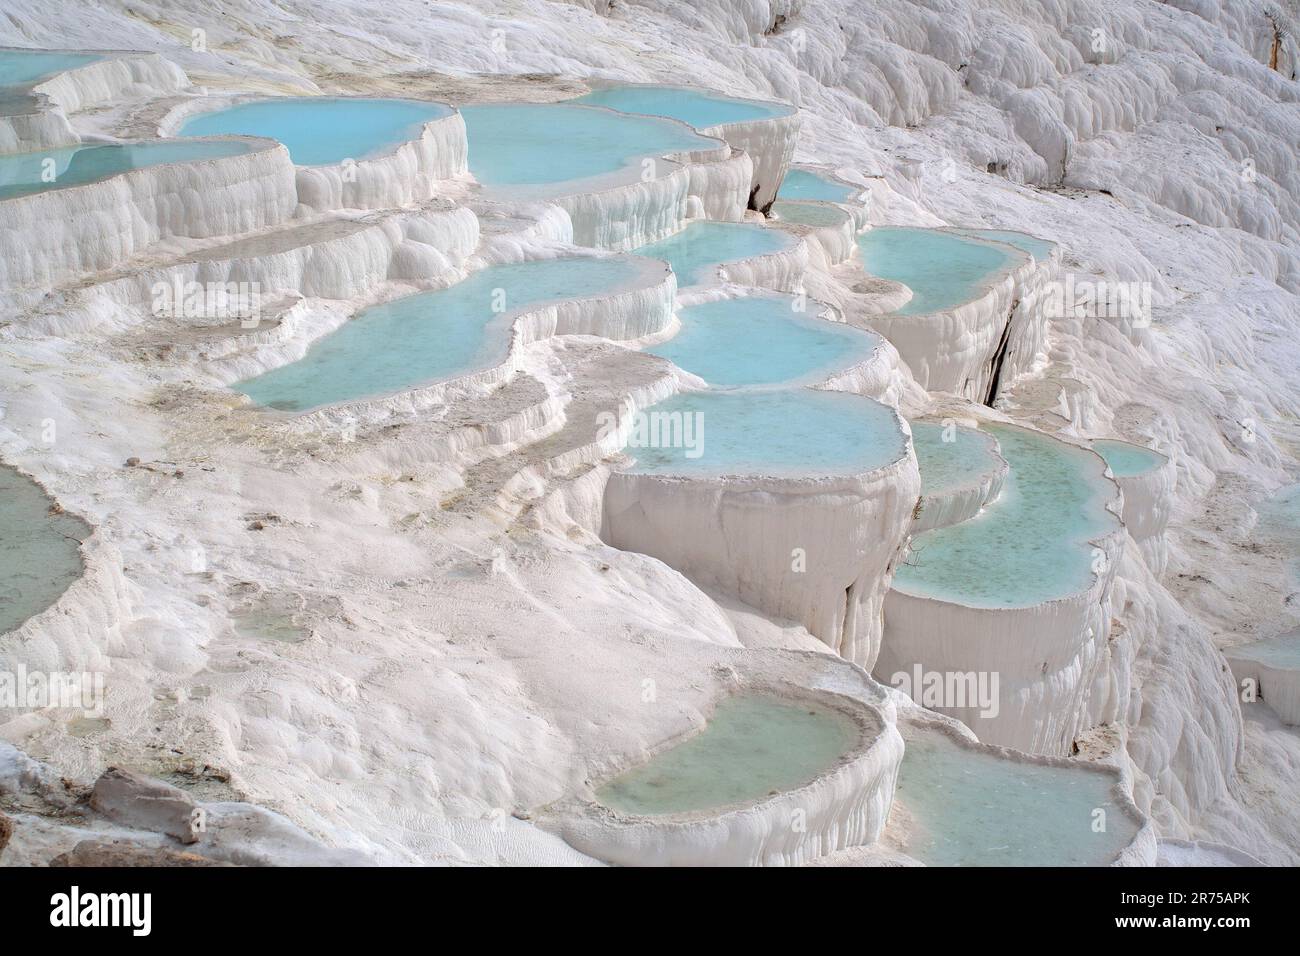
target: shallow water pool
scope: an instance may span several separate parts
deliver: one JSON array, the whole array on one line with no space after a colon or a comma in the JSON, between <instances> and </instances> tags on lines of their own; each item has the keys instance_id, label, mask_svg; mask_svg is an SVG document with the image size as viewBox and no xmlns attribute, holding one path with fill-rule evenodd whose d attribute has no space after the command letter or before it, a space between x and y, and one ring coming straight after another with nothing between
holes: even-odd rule
<instances>
[{"instance_id":1,"label":"shallow water pool","mask_svg":"<svg viewBox=\"0 0 1300 956\"><path fill-rule=\"evenodd\" d=\"M64 512L50 514L54 502L39 484L11 467L0 465L0 633L11 631L28 619L50 607L85 570L79 546L92 532L82 519Z\"/></svg>"},{"instance_id":2,"label":"shallow water pool","mask_svg":"<svg viewBox=\"0 0 1300 956\"><path fill-rule=\"evenodd\" d=\"M605 107L627 113L652 115L676 119L700 130L731 123L765 119L791 114L793 108L785 105L734 98L707 90L682 87L649 85L645 86L618 86L594 91L569 102Z\"/></svg>"},{"instance_id":3,"label":"shallow water pool","mask_svg":"<svg viewBox=\"0 0 1300 956\"><path fill-rule=\"evenodd\" d=\"M450 115L452 110L445 105L404 99L308 97L285 97L246 103L193 116L181 125L180 136L244 135L264 137L278 141L287 148L294 163L305 166L338 164L347 159L360 160L392 149L404 142L418 138L425 123Z\"/></svg>"},{"instance_id":4,"label":"shallow water pool","mask_svg":"<svg viewBox=\"0 0 1300 956\"><path fill-rule=\"evenodd\" d=\"M538 197L580 189L584 181L625 171L633 180L641 177L643 157L657 158L669 154L719 149L720 143L679 124L654 117L629 115L581 105L561 104L498 104L464 107L461 111L467 128L470 172L489 190L521 197Z\"/></svg>"},{"instance_id":5,"label":"shallow water pool","mask_svg":"<svg viewBox=\"0 0 1300 956\"><path fill-rule=\"evenodd\" d=\"M0 87L19 86L26 87L59 73L74 69L102 59L101 55L54 51L28 50L0 50Z\"/></svg>"},{"instance_id":6,"label":"shallow water pool","mask_svg":"<svg viewBox=\"0 0 1300 956\"><path fill-rule=\"evenodd\" d=\"M1101 463L1091 451L1071 446L1031 430L1003 425L988 425L987 430L997 439L1002 456L1011 466L999 498L970 520L921 533L912 542L913 555L897 569L892 586L902 592L980 607L1026 607L1088 589L1094 580L1092 541L1119 527L1118 520L1104 507L1115 492L1113 484L1102 476Z\"/></svg>"},{"instance_id":7,"label":"shallow water pool","mask_svg":"<svg viewBox=\"0 0 1300 956\"><path fill-rule=\"evenodd\" d=\"M866 232L857 239L864 268L869 274L902 283L912 290L913 296L895 315L920 315L951 309L979 297L998 274L1016 265L1017 255L1013 248L934 229L898 227L877 227Z\"/></svg>"},{"instance_id":8,"label":"shallow water pool","mask_svg":"<svg viewBox=\"0 0 1300 956\"><path fill-rule=\"evenodd\" d=\"M1137 836L1138 824L1116 804L1112 791L1115 781L1111 775L1080 768L1045 766L1019 762L963 747L942 731L903 726L906 747L895 797L896 804L912 825L902 849L909 855L930 866L1107 866ZM1093 832L1097 809L1104 811L1105 832Z\"/></svg>"},{"instance_id":9,"label":"shallow water pool","mask_svg":"<svg viewBox=\"0 0 1300 956\"><path fill-rule=\"evenodd\" d=\"M828 227L839 226L846 222L848 217L844 211L836 206L804 201L778 201L773 204L771 212L777 220L795 224L813 227Z\"/></svg>"},{"instance_id":10,"label":"shallow water pool","mask_svg":"<svg viewBox=\"0 0 1300 956\"><path fill-rule=\"evenodd\" d=\"M1274 638L1238 645L1225 649L1224 653L1228 656L1265 663L1278 668L1300 669L1300 628Z\"/></svg>"},{"instance_id":11,"label":"shallow water pool","mask_svg":"<svg viewBox=\"0 0 1300 956\"><path fill-rule=\"evenodd\" d=\"M819 704L788 702L768 695L741 695L721 701L703 730L607 783L596 792L598 802L617 811L637 815L657 815L706 810L760 801L774 792L793 790L828 770L858 742L860 732L849 716Z\"/></svg>"},{"instance_id":12,"label":"shallow water pool","mask_svg":"<svg viewBox=\"0 0 1300 956\"><path fill-rule=\"evenodd\" d=\"M996 455L998 443L987 433L973 428L928 421L916 421L911 423L913 443L921 478L922 497L940 494L978 482L981 477L997 470L999 465Z\"/></svg>"},{"instance_id":13,"label":"shallow water pool","mask_svg":"<svg viewBox=\"0 0 1300 956\"><path fill-rule=\"evenodd\" d=\"M785 200L813 200L838 203L855 202L859 189L845 185L815 171L792 166L787 172L778 192L779 198Z\"/></svg>"},{"instance_id":14,"label":"shallow water pool","mask_svg":"<svg viewBox=\"0 0 1300 956\"><path fill-rule=\"evenodd\" d=\"M823 377L868 357L881 340L873 334L798 311L798 307L810 308L806 300L784 295L757 295L713 301L683 308L678 313L682 329L670 340L648 349L717 387L773 384L807 379L821 372Z\"/></svg>"},{"instance_id":15,"label":"shallow water pool","mask_svg":"<svg viewBox=\"0 0 1300 956\"><path fill-rule=\"evenodd\" d=\"M623 451L635 458L632 473L690 476L767 476L780 477L849 475L868 472L892 463L906 454L906 441L893 410L870 399L846 393L796 388L770 391L754 390L703 391L679 394L641 411L635 422L641 431L634 431Z\"/></svg>"},{"instance_id":16,"label":"shallow water pool","mask_svg":"<svg viewBox=\"0 0 1300 956\"><path fill-rule=\"evenodd\" d=\"M364 310L310 348L304 358L233 386L259 404L283 410L301 411L328 404L381 395L495 366L507 356L512 319L529 307L561 299L582 298L619 291L645 274L641 265L632 259L580 257L536 261L488 267L445 289L405 297Z\"/></svg>"},{"instance_id":17,"label":"shallow water pool","mask_svg":"<svg viewBox=\"0 0 1300 956\"><path fill-rule=\"evenodd\" d=\"M679 289L712 281L717 278L719 268L727 263L783 251L794 247L798 241L788 233L756 224L706 221L696 221L671 237L636 248L635 255L668 261L677 277Z\"/></svg>"},{"instance_id":18,"label":"shallow water pool","mask_svg":"<svg viewBox=\"0 0 1300 956\"><path fill-rule=\"evenodd\" d=\"M242 154L250 151L250 144L232 140L197 142L166 140L162 141L122 145L85 145L25 153L0 155L0 199L7 199L30 194L82 185L136 169L176 162L193 162Z\"/></svg>"},{"instance_id":19,"label":"shallow water pool","mask_svg":"<svg viewBox=\"0 0 1300 956\"><path fill-rule=\"evenodd\" d=\"M1160 453L1148 448L1125 441L1104 439L1092 442L1092 447L1106 461L1115 477L1119 478L1134 477L1156 469L1164 465L1167 459Z\"/></svg>"},{"instance_id":20,"label":"shallow water pool","mask_svg":"<svg viewBox=\"0 0 1300 956\"><path fill-rule=\"evenodd\" d=\"M1025 252L1037 261L1044 261L1049 257L1054 243L1017 231L997 229L960 228L952 231L965 235L1011 245Z\"/></svg>"}]
</instances>

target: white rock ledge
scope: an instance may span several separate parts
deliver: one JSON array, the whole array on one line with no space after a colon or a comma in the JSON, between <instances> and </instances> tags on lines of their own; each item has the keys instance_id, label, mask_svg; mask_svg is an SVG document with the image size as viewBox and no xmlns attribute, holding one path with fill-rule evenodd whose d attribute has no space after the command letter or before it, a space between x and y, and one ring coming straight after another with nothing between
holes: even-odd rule
<instances>
[{"instance_id":1,"label":"white rock ledge","mask_svg":"<svg viewBox=\"0 0 1300 956\"><path fill-rule=\"evenodd\" d=\"M908 426L895 409L899 430L910 437L901 455L888 465L857 475L810 477L732 476L706 477L612 472L606 485L600 537L611 546L656 557L705 588L715 587L775 617L797 622L843 657L869 669L876 660L881 640L881 611L898 549L906 539L920 484ZM801 550L806 556L806 568L795 572L791 557Z\"/></svg>"},{"instance_id":2,"label":"white rock ledge","mask_svg":"<svg viewBox=\"0 0 1300 956\"><path fill-rule=\"evenodd\" d=\"M1300 651L1300 631L1294 631L1279 638L1240 645L1224 649L1223 653L1231 670L1239 693L1252 684L1257 695L1278 717L1283 723L1293 726L1300 726ZM1293 645L1288 659L1269 659L1270 655L1259 653L1263 649L1279 642Z\"/></svg>"},{"instance_id":3,"label":"white rock ledge","mask_svg":"<svg viewBox=\"0 0 1300 956\"><path fill-rule=\"evenodd\" d=\"M890 588L884 603L884 641L872 676L891 687L897 674L913 675L917 666L927 673L997 674L999 683L997 713L985 715L979 704L932 708L965 724L984 742L1037 754L1068 754L1076 737L1091 726L1092 696L1103 693L1109 660L1108 640L1111 627L1111 588L1127 537L1120 526L1089 543L1101 552L1100 569L1086 589L1033 605L1016 607L978 607ZM1098 455L1098 469L1116 489L1106 508L1119 517L1123 498Z\"/></svg>"},{"instance_id":4,"label":"white rock ledge","mask_svg":"<svg viewBox=\"0 0 1300 956\"><path fill-rule=\"evenodd\" d=\"M521 310L504 314L511 321L510 338L505 358L499 364L443 380L414 386L389 395L343 402L300 413L277 412L268 409L266 413L293 417L295 426L308 429L348 423L372 424L396 417L409 418L430 407L484 394L508 382L526 363L525 348L553 336L590 335L633 343L663 333L674 321L676 279L665 264L645 258L636 284L600 295L534 303ZM294 334L253 365L246 361L223 364L222 373L228 384L302 357L313 342L338 327L340 315L333 314L333 320L314 326L309 334ZM313 318L331 318L330 314Z\"/></svg>"},{"instance_id":5,"label":"white rock ledge","mask_svg":"<svg viewBox=\"0 0 1300 956\"><path fill-rule=\"evenodd\" d=\"M434 101L418 101L450 110L450 114L424 122L418 138L393 144L381 152L335 164L295 167L299 216L349 209L370 210L404 206L434 198L445 181L467 176L468 141L463 117L454 107ZM169 112L159 124L159 135L176 136L184 122L196 115L252 102L266 102L266 97L236 96L219 98L199 97L186 101Z\"/></svg>"},{"instance_id":6,"label":"white rock ledge","mask_svg":"<svg viewBox=\"0 0 1300 956\"><path fill-rule=\"evenodd\" d=\"M0 288L51 285L61 279L113 269L160 240L176 238L204 239L238 235L285 223L296 206L293 166L284 147L269 140L243 137L221 137L249 142L251 150L243 154L150 166L123 172L102 180L0 200Z\"/></svg>"},{"instance_id":7,"label":"white rock ledge","mask_svg":"<svg viewBox=\"0 0 1300 956\"><path fill-rule=\"evenodd\" d=\"M807 784L751 804L690 813L643 816L620 814L595 802L593 794L583 794L584 800L545 808L540 822L576 849L612 864L631 866L714 866L799 865L844 848L876 842L887 819L904 746L889 714L863 699L789 683L783 669L769 676L770 666L757 676L741 675L735 692L771 694L793 702L805 700L834 709L851 718L862 731L858 745ZM682 741L673 739L656 750L666 750ZM742 671L756 668L740 664Z\"/></svg>"},{"instance_id":8,"label":"white rock ledge","mask_svg":"<svg viewBox=\"0 0 1300 956\"><path fill-rule=\"evenodd\" d=\"M987 279L979 296L951 309L927 314L901 315L892 313L871 317L871 325L892 341L920 386L928 390L953 393L976 402L987 402L996 382L999 390L1035 365L1045 351L1047 320L1040 291L1056 269L1057 252L1041 264L1016 247L962 235L964 241L990 243L1011 251L1013 263Z\"/></svg>"}]
</instances>

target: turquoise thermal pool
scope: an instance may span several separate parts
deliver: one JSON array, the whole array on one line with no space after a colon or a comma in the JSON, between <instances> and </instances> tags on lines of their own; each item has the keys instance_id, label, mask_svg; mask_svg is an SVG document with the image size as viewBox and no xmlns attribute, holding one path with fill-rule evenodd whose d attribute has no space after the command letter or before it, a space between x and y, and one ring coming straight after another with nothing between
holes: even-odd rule
<instances>
[{"instance_id":1,"label":"turquoise thermal pool","mask_svg":"<svg viewBox=\"0 0 1300 956\"><path fill-rule=\"evenodd\" d=\"M569 102L605 107L627 113L652 115L678 120L700 130L737 122L760 120L791 114L794 108L785 105L735 98L705 90L682 87L652 86L618 86L594 91Z\"/></svg>"},{"instance_id":2,"label":"turquoise thermal pool","mask_svg":"<svg viewBox=\"0 0 1300 956\"><path fill-rule=\"evenodd\" d=\"M999 498L975 517L957 524L924 532L913 539L911 557L897 569L892 587L905 593L978 607L1001 608L1030 606L1086 590L1094 581L1092 541L1120 527L1118 520L1105 506L1116 493L1095 454L1030 430L1004 425L991 425L986 428L995 437L1010 468Z\"/></svg>"},{"instance_id":3,"label":"turquoise thermal pool","mask_svg":"<svg viewBox=\"0 0 1300 956\"><path fill-rule=\"evenodd\" d=\"M728 476L814 477L865 473L888 465L906 455L906 440L894 411L883 404L853 394L795 388L779 390L702 391L676 395L637 413L624 453L636 458L630 473L693 477Z\"/></svg>"},{"instance_id":4,"label":"turquoise thermal pool","mask_svg":"<svg viewBox=\"0 0 1300 956\"><path fill-rule=\"evenodd\" d=\"M1253 661L1284 669L1300 669L1300 628L1274 638L1233 646L1224 650L1225 655L1235 658Z\"/></svg>"},{"instance_id":5,"label":"turquoise thermal pool","mask_svg":"<svg viewBox=\"0 0 1300 956\"><path fill-rule=\"evenodd\" d=\"M676 275L679 289L712 281L717 278L718 269L727 263L780 252L793 248L798 240L789 233L755 224L706 221L696 221L668 238L642 246L633 251L636 255L668 261Z\"/></svg>"},{"instance_id":6,"label":"turquoise thermal pool","mask_svg":"<svg viewBox=\"0 0 1300 956\"><path fill-rule=\"evenodd\" d=\"M26 87L59 73L78 68L101 59L100 55L52 51L24 50L0 50L0 87L20 86Z\"/></svg>"},{"instance_id":7,"label":"turquoise thermal pool","mask_svg":"<svg viewBox=\"0 0 1300 956\"><path fill-rule=\"evenodd\" d=\"M1038 261L1044 261L1049 257L1054 244L1027 234L1010 230L967 228L959 228L951 231L967 236L1007 244L1019 249Z\"/></svg>"},{"instance_id":8,"label":"turquoise thermal pool","mask_svg":"<svg viewBox=\"0 0 1300 956\"><path fill-rule=\"evenodd\" d=\"M302 166L333 165L348 159L359 160L390 150L404 142L418 139L425 123L451 115L452 109L441 104L401 99L306 97L286 97L245 103L220 110L194 115L183 123L179 134L184 136L241 135L264 137L278 141L287 148L294 163Z\"/></svg>"},{"instance_id":9,"label":"turquoise thermal pool","mask_svg":"<svg viewBox=\"0 0 1300 956\"><path fill-rule=\"evenodd\" d=\"M1017 251L1007 246L968 238L941 230L900 227L878 227L868 231L858 238L863 267L869 274L902 283L912 290L913 296L895 315L919 315L948 310L979 297L997 276L1017 264Z\"/></svg>"},{"instance_id":10,"label":"turquoise thermal pool","mask_svg":"<svg viewBox=\"0 0 1300 956\"><path fill-rule=\"evenodd\" d=\"M914 449L920 471L922 497L938 495L976 483L983 476L996 472L1000 465L997 455L997 443L991 434L977 429L926 421L911 422Z\"/></svg>"},{"instance_id":11,"label":"turquoise thermal pool","mask_svg":"<svg viewBox=\"0 0 1300 956\"><path fill-rule=\"evenodd\" d=\"M1300 582L1300 484L1293 484L1282 488L1258 507L1259 518L1257 528L1261 537L1279 544L1287 554L1287 565L1293 582Z\"/></svg>"},{"instance_id":12,"label":"turquoise thermal pool","mask_svg":"<svg viewBox=\"0 0 1300 956\"><path fill-rule=\"evenodd\" d=\"M491 367L503 361L508 353L512 320L522 311L548 302L617 293L645 274L644 266L635 259L582 257L541 260L488 267L447 288L401 298L366 309L311 347L304 358L234 386L262 406L294 411L385 394Z\"/></svg>"},{"instance_id":13,"label":"turquoise thermal pool","mask_svg":"<svg viewBox=\"0 0 1300 956\"><path fill-rule=\"evenodd\" d=\"M1116 478L1134 477L1154 470L1164 465L1167 460L1163 455L1149 448L1123 441L1106 439L1094 441L1091 446L1106 462Z\"/></svg>"},{"instance_id":14,"label":"turquoise thermal pool","mask_svg":"<svg viewBox=\"0 0 1300 956\"><path fill-rule=\"evenodd\" d=\"M655 117L629 115L587 106L560 103L556 104L499 104L465 107L461 111L467 128L470 172L488 189L522 197L546 195L578 190L584 181L624 172L630 181L640 180L642 158L720 149L722 144L675 122Z\"/></svg>"},{"instance_id":15,"label":"turquoise thermal pool","mask_svg":"<svg viewBox=\"0 0 1300 956\"><path fill-rule=\"evenodd\" d=\"M860 190L838 182L814 171L792 166L787 172L778 192L779 198L785 200L812 200L837 203L847 203L854 202Z\"/></svg>"},{"instance_id":16,"label":"turquoise thermal pool","mask_svg":"<svg viewBox=\"0 0 1300 956\"><path fill-rule=\"evenodd\" d=\"M1139 824L1114 801L1114 776L1080 767L1048 766L1008 759L961 745L941 730L902 726L906 747L894 800L909 822L902 851L930 866L1107 866L1136 836ZM1097 809L1105 811L1105 832L1093 832Z\"/></svg>"},{"instance_id":17,"label":"turquoise thermal pool","mask_svg":"<svg viewBox=\"0 0 1300 956\"><path fill-rule=\"evenodd\" d=\"M682 328L672 339L646 350L666 358L681 368L718 387L774 384L806 379L819 371L827 375L868 357L880 342L876 335L795 310L801 301L807 309L807 301L784 295L757 295L719 300L686 307L678 312Z\"/></svg>"},{"instance_id":18,"label":"turquoise thermal pool","mask_svg":"<svg viewBox=\"0 0 1300 956\"><path fill-rule=\"evenodd\" d=\"M49 608L85 570L79 546L91 533L90 527L78 517L64 512L50 513L54 502L37 482L10 467L0 465L0 634L13 630L31 617Z\"/></svg>"},{"instance_id":19,"label":"turquoise thermal pool","mask_svg":"<svg viewBox=\"0 0 1300 956\"><path fill-rule=\"evenodd\" d=\"M84 145L25 153L0 155L0 199L8 199L29 194L72 187L98 181L133 170L170 163L194 162L243 154L252 149L251 144L235 140L213 140L197 142L165 140L121 145Z\"/></svg>"},{"instance_id":20,"label":"turquoise thermal pool","mask_svg":"<svg viewBox=\"0 0 1300 956\"><path fill-rule=\"evenodd\" d=\"M714 809L760 801L776 791L789 791L808 783L832 767L856 745L862 733L848 716L819 704L786 702L766 695L744 695L721 701L703 730L602 786L595 795L600 803L616 811L636 815L662 815Z\"/></svg>"},{"instance_id":21,"label":"turquoise thermal pool","mask_svg":"<svg viewBox=\"0 0 1300 956\"><path fill-rule=\"evenodd\" d=\"M771 211L777 220L795 224L813 227L828 227L839 226L848 221L848 214L837 206L804 201L778 201L773 204Z\"/></svg>"}]
</instances>

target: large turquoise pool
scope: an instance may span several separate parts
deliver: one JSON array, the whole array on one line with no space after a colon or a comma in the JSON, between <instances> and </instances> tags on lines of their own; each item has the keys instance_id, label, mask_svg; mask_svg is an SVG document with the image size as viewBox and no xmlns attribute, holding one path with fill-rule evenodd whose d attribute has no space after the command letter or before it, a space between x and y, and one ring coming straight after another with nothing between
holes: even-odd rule
<instances>
[{"instance_id":1,"label":"large turquoise pool","mask_svg":"<svg viewBox=\"0 0 1300 956\"><path fill-rule=\"evenodd\" d=\"M792 166L787 172L778 193L779 198L785 200L813 200L838 203L850 203L855 201L860 190L841 183L825 175L812 170Z\"/></svg>"},{"instance_id":2,"label":"large turquoise pool","mask_svg":"<svg viewBox=\"0 0 1300 956\"><path fill-rule=\"evenodd\" d=\"M388 151L404 142L418 138L425 123L451 115L451 109L443 104L402 99L307 97L285 97L251 102L193 116L183 123L180 134L186 137L237 134L270 138L284 144L295 164L306 166L338 164L346 159L359 160Z\"/></svg>"},{"instance_id":3,"label":"large turquoise pool","mask_svg":"<svg viewBox=\"0 0 1300 956\"><path fill-rule=\"evenodd\" d=\"M1018 762L962 746L942 731L903 726L906 747L895 796L896 808L910 823L901 849L929 866L1107 866L1135 839L1139 824L1115 802L1113 776L1085 769ZM1103 819L1104 831L1095 825Z\"/></svg>"},{"instance_id":4,"label":"large turquoise pool","mask_svg":"<svg viewBox=\"0 0 1300 956\"><path fill-rule=\"evenodd\" d=\"M924 532L912 540L913 555L897 569L892 587L906 593L980 607L1026 607L1088 589L1094 580L1093 541L1119 527L1118 519L1105 508L1115 491L1095 454L1024 428L992 424L986 428L995 437L1010 468L999 498L976 516L961 523Z\"/></svg>"},{"instance_id":5,"label":"large turquoise pool","mask_svg":"<svg viewBox=\"0 0 1300 956\"><path fill-rule=\"evenodd\" d=\"M979 297L998 275L1017 264L1017 252L1011 247L965 237L941 230L899 227L876 227L857 238L863 266L869 274L902 283L912 290L913 296L896 314L919 315L948 310Z\"/></svg>"},{"instance_id":6,"label":"large turquoise pool","mask_svg":"<svg viewBox=\"0 0 1300 956\"><path fill-rule=\"evenodd\" d=\"M1120 478L1134 477L1158 469L1168 460L1160 453L1148 448L1124 441L1104 439L1092 442L1092 447L1106 461L1115 477Z\"/></svg>"},{"instance_id":7,"label":"large turquoise pool","mask_svg":"<svg viewBox=\"0 0 1300 956\"><path fill-rule=\"evenodd\" d=\"M718 388L802 381L820 373L823 377L866 358L881 342L876 335L817 317L798 310L818 307L788 295L758 295L714 301L682 308L678 313L682 328L675 337L646 351L662 356Z\"/></svg>"},{"instance_id":8,"label":"large turquoise pool","mask_svg":"<svg viewBox=\"0 0 1300 956\"><path fill-rule=\"evenodd\" d=\"M688 476L740 476L809 477L861 474L887 465L906 455L906 439L893 410L870 399L846 393L794 388L778 390L703 391L679 394L640 412L624 452L635 458L633 473Z\"/></svg>"},{"instance_id":9,"label":"large turquoise pool","mask_svg":"<svg viewBox=\"0 0 1300 956\"><path fill-rule=\"evenodd\" d=\"M101 180L136 169L176 162L192 162L242 154L250 151L250 144L235 140L213 140L198 142L166 140L123 145L84 145L26 153L0 155L0 200L34 193L71 187Z\"/></svg>"},{"instance_id":10,"label":"large turquoise pool","mask_svg":"<svg viewBox=\"0 0 1300 956\"><path fill-rule=\"evenodd\" d=\"M101 59L101 55L53 51L29 50L0 50L0 87L27 87L59 73L78 68Z\"/></svg>"},{"instance_id":11,"label":"large turquoise pool","mask_svg":"<svg viewBox=\"0 0 1300 956\"><path fill-rule=\"evenodd\" d=\"M660 815L715 809L760 801L775 792L788 791L808 783L832 767L857 744L861 734L850 718L832 709L815 704L787 702L765 695L744 695L722 700L702 731L602 786L597 792L598 802L617 811L637 815Z\"/></svg>"},{"instance_id":12,"label":"large turquoise pool","mask_svg":"<svg viewBox=\"0 0 1300 956\"><path fill-rule=\"evenodd\" d=\"M717 280L720 267L730 262L772 254L793 248L799 241L787 232L753 223L697 221L668 238L639 247L634 254L666 261L672 266L680 289Z\"/></svg>"},{"instance_id":13,"label":"large turquoise pool","mask_svg":"<svg viewBox=\"0 0 1300 956\"><path fill-rule=\"evenodd\" d=\"M627 113L654 115L678 120L700 130L737 122L767 119L792 113L793 106L736 98L706 90L684 87L650 85L646 86L617 86L594 91L569 102L606 107Z\"/></svg>"},{"instance_id":14,"label":"large turquoise pool","mask_svg":"<svg viewBox=\"0 0 1300 956\"><path fill-rule=\"evenodd\" d=\"M572 103L550 104L497 104L465 107L461 109L468 131L470 171L486 188L524 197L563 193L584 181L624 171L638 179L642 173L642 159L702 150L717 150L720 144L677 123L654 117L629 115Z\"/></svg>"},{"instance_id":15,"label":"large turquoise pool","mask_svg":"<svg viewBox=\"0 0 1300 956\"><path fill-rule=\"evenodd\" d=\"M556 300L582 298L619 291L645 273L635 259L582 257L544 260L487 267L448 288L402 298L365 310L310 348L304 358L234 386L261 405L291 411L386 394L494 366L507 356L512 319L527 308Z\"/></svg>"},{"instance_id":16,"label":"large turquoise pool","mask_svg":"<svg viewBox=\"0 0 1300 956\"><path fill-rule=\"evenodd\" d=\"M49 608L84 571L79 545L90 535L91 529L83 520L67 513L49 511L55 503L36 482L11 467L0 465L0 633L14 630L31 617Z\"/></svg>"},{"instance_id":17,"label":"large turquoise pool","mask_svg":"<svg viewBox=\"0 0 1300 956\"><path fill-rule=\"evenodd\" d=\"M922 497L939 495L980 482L981 477L997 471L1000 466L997 456L997 442L990 434L977 429L931 421L916 421L911 423L914 449L920 473Z\"/></svg>"}]
</instances>

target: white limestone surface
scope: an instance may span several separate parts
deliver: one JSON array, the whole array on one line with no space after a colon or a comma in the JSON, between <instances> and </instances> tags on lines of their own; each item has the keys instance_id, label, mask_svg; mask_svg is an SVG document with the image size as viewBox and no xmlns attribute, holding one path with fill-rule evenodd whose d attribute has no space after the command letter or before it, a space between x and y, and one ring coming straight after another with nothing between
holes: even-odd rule
<instances>
[{"instance_id":1,"label":"white limestone surface","mask_svg":"<svg viewBox=\"0 0 1300 956\"><path fill-rule=\"evenodd\" d=\"M162 240L176 238L203 239L237 235L282 224L292 215L296 204L293 167L284 148L270 141L246 138L251 150L235 155L135 169L93 182L28 194L0 201L0 289L47 285L70 277L113 269Z\"/></svg>"}]
</instances>

